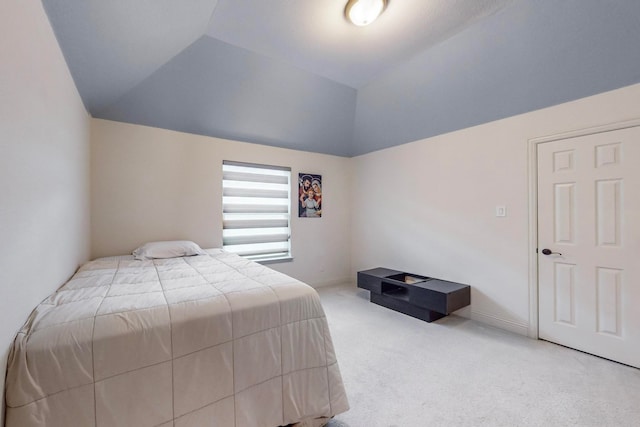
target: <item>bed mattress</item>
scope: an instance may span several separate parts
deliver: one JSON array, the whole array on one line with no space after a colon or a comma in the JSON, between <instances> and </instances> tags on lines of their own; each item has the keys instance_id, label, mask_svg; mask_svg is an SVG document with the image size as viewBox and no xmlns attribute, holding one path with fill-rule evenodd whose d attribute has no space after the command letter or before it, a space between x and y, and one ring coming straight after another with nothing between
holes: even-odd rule
<instances>
[{"instance_id":1,"label":"bed mattress","mask_svg":"<svg viewBox=\"0 0 640 427\"><path fill-rule=\"evenodd\" d=\"M55 426L172 426L273 427L291 424L320 425L322 421L349 408L325 315L316 291L304 283L256 263L213 248L206 255L139 261L129 256L97 259L82 266L70 280L35 309L17 336L9 357L6 386L6 427Z\"/></svg>"}]
</instances>

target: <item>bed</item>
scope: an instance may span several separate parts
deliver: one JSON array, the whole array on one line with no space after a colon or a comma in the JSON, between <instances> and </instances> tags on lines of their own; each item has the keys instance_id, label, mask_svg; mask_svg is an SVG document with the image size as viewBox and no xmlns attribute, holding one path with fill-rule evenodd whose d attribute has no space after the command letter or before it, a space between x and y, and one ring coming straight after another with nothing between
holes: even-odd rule
<instances>
[{"instance_id":1,"label":"bed","mask_svg":"<svg viewBox=\"0 0 640 427\"><path fill-rule=\"evenodd\" d=\"M131 256L101 258L84 264L68 282L35 309L17 336L9 357L6 385L6 427L55 426L171 426L272 427L289 425L322 426L331 417L349 408L325 315L317 293L308 285L261 265L218 249L210 249L191 256L138 260Z\"/></svg>"}]
</instances>

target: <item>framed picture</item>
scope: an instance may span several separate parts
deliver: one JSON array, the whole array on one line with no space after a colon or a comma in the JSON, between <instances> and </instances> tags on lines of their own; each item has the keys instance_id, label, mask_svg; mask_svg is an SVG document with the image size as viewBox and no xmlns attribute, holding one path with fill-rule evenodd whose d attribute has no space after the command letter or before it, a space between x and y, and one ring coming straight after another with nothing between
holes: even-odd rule
<instances>
[{"instance_id":1,"label":"framed picture","mask_svg":"<svg viewBox=\"0 0 640 427\"><path fill-rule=\"evenodd\" d=\"M320 218L322 215L322 179L321 175L305 173L299 173L299 190L298 195L299 217L304 218Z\"/></svg>"}]
</instances>

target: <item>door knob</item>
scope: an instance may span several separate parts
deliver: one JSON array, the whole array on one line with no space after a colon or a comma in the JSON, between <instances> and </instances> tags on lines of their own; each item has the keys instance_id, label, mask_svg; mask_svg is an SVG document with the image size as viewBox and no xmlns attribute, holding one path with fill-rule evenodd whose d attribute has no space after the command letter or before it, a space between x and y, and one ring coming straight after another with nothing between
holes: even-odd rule
<instances>
[{"instance_id":1,"label":"door knob","mask_svg":"<svg viewBox=\"0 0 640 427\"><path fill-rule=\"evenodd\" d=\"M547 255L555 254L559 255L563 255L562 254L558 252L554 252L549 249L546 248L541 250L542 254Z\"/></svg>"}]
</instances>

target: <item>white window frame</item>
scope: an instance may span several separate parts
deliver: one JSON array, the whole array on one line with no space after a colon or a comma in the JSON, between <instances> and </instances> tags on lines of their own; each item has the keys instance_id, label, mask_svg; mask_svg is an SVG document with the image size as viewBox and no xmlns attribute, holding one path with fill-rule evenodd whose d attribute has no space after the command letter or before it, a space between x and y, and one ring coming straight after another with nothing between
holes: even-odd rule
<instances>
[{"instance_id":1,"label":"white window frame","mask_svg":"<svg viewBox=\"0 0 640 427\"><path fill-rule=\"evenodd\" d=\"M255 261L265 263L291 260L291 167L285 167L224 160L222 166L223 178L222 183L223 189L222 193L223 227L222 233L223 249Z\"/></svg>"}]
</instances>

